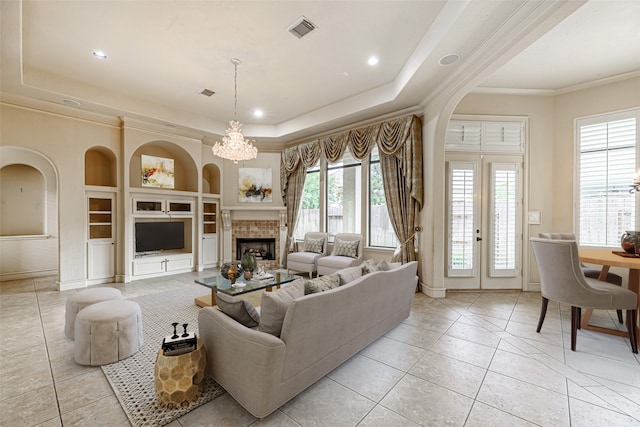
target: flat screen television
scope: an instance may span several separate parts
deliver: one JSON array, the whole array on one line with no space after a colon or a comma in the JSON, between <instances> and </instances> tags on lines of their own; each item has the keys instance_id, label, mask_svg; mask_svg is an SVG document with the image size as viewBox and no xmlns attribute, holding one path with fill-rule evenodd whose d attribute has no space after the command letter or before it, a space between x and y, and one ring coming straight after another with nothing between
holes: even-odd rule
<instances>
[{"instance_id":1,"label":"flat screen television","mask_svg":"<svg viewBox=\"0 0 640 427\"><path fill-rule=\"evenodd\" d=\"M153 252L167 250L184 249L184 222L135 222L135 250L137 253L144 252Z\"/></svg>"}]
</instances>

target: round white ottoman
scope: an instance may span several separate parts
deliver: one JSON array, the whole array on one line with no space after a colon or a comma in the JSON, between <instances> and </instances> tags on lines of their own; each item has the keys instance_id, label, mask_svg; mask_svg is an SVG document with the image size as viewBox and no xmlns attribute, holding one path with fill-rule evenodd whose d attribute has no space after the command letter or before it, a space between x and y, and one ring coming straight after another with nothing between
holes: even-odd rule
<instances>
[{"instance_id":1,"label":"round white ottoman","mask_svg":"<svg viewBox=\"0 0 640 427\"><path fill-rule=\"evenodd\" d=\"M143 331L141 310L137 303L126 300L112 300L97 303L84 308L77 314L75 322L75 335L74 358L77 363L84 365L102 365L112 363L130 356L138 351L143 343Z\"/></svg>"},{"instance_id":2,"label":"round white ottoman","mask_svg":"<svg viewBox=\"0 0 640 427\"><path fill-rule=\"evenodd\" d=\"M119 290L111 287L97 287L82 290L68 297L66 301L65 322L65 334L67 338L74 339L74 326L76 317L78 312L88 306L99 302L111 300L122 300L122 295Z\"/></svg>"}]
</instances>

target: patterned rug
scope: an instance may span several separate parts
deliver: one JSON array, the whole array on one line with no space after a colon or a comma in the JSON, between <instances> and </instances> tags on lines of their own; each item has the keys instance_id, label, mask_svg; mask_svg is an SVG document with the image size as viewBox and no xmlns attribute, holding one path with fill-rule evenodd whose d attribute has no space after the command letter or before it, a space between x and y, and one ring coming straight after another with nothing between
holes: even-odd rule
<instances>
[{"instance_id":1,"label":"patterned rug","mask_svg":"<svg viewBox=\"0 0 640 427\"><path fill-rule=\"evenodd\" d=\"M158 350L164 337L173 333L172 322L189 323L188 332L197 332L197 317L199 309L194 303L194 298L202 295L205 288L195 285L188 285L183 289L142 296L129 299L138 303L142 311L144 343L141 349L135 354L119 362L101 366L120 403L133 426L163 426L203 404L208 402L225 393L224 389L210 378L206 378L203 391L196 401L188 406L175 409L168 409L158 405L156 401L154 378L154 368Z\"/></svg>"}]
</instances>

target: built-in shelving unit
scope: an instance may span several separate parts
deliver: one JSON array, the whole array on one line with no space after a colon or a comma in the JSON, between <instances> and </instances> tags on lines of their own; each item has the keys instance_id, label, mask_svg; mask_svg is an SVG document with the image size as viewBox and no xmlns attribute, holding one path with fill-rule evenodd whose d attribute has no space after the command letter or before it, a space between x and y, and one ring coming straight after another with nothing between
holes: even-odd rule
<instances>
[{"instance_id":1,"label":"built-in shelving unit","mask_svg":"<svg viewBox=\"0 0 640 427\"><path fill-rule=\"evenodd\" d=\"M89 197L89 239L109 239L113 238L113 224L112 220L113 216L112 203L113 202L111 198L107 198Z\"/></svg>"}]
</instances>

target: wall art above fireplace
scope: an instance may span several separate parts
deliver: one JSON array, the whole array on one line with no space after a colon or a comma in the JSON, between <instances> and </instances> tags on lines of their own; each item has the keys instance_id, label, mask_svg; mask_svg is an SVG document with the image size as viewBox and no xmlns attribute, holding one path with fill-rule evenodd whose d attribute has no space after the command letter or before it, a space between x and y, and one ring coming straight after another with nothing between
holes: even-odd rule
<instances>
[{"instance_id":1,"label":"wall art above fireplace","mask_svg":"<svg viewBox=\"0 0 640 427\"><path fill-rule=\"evenodd\" d=\"M238 201L244 203L272 203L272 168L239 168L239 178Z\"/></svg>"}]
</instances>

